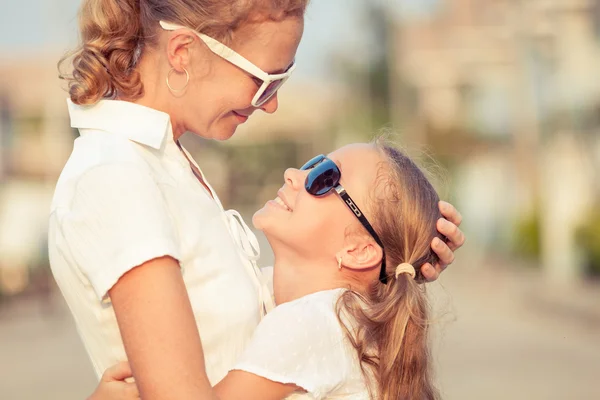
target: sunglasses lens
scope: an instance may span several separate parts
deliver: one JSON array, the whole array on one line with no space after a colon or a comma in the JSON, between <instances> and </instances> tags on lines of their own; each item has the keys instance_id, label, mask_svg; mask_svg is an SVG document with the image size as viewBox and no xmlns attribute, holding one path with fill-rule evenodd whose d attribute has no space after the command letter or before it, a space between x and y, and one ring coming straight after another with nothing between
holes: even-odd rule
<instances>
[{"instance_id":1,"label":"sunglasses lens","mask_svg":"<svg viewBox=\"0 0 600 400\"><path fill-rule=\"evenodd\" d=\"M270 82L268 86L265 89L260 96L257 101L257 106L260 106L266 103L279 89L283 84L285 82L285 78L284 78Z\"/></svg>"},{"instance_id":2,"label":"sunglasses lens","mask_svg":"<svg viewBox=\"0 0 600 400\"><path fill-rule=\"evenodd\" d=\"M313 167L325 158L325 156L323 155L320 155L316 156L304 164L300 169L301 170L307 170Z\"/></svg>"},{"instance_id":3,"label":"sunglasses lens","mask_svg":"<svg viewBox=\"0 0 600 400\"><path fill-rule=\"evenodd\" d=\"M328 159L325 160L311 169L306 179L305 186L308 193L315 196L321 196L327 193L339 183L340 177L340 172L335 163Z\"/></svg>"}]
</instances>

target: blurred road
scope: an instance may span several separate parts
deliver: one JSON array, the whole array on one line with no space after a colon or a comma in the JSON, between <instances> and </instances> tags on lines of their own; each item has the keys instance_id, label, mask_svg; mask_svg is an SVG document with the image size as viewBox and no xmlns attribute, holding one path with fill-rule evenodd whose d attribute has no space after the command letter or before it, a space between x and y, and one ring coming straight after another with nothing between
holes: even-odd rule
<instances>
[{"instance_id":1,"label":"blurred road","mask_svg":"<svg viewBox=\"0 0 600 400\"><path fill-rule=\"evenodd\" d=\"M600 285L584 285L570 288L554 287L541 280L538 271L514 271L502 265L489 265L481 269L467 267L458 263L442 276L440 284L432 284L431 294L436 304L436 313L440 321L436 328L434 356L437 362L438 380L444 399L472 399L575 400L600 399Z\"/></svg>"},{"instance_id":2,"label":"blurred road","mask_svg":"<svg viewBox=\"0 0 600 400\"><path fill-rule=\"evenodd\" d=\"M588 286L577 288L552 288L542 281L535 271L517 272L500 265L487 265L476 268L464 260L453 265L442 277L438 283L430 284L430 293L435 305L434 355L438 371L438 380L444 399L453 400L478 399L569 400L600 399L600 286ZM93 390L95 379L69 314L57 291L46 299L34 297L5 301L0 308L0 400L82 400Z\"/></svg>"}]
</instances>

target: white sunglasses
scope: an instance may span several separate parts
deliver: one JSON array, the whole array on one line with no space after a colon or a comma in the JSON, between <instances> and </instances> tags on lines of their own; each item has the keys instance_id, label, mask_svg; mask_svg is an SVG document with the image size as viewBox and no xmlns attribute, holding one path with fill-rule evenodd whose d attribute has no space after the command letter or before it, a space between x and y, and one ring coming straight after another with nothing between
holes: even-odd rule
<instances>
[{"instance_id":1,"label":"white sunglasses","mask_svg":"<svg viewBox=\"0 0 600 400\"><path fill-rule=\"evenodd\" d=\"M169 31L174 31L180 29L188 29L195 33L207 46L212 52L263 82L251 102L252 107L259 107L263 105L273 97L279 89L291 75L296 67L295 59L284 73L278 74L270 74L265 72L248 60L230 48L218 41L204 34L195 31L187 27L162 21L159 22L162 28Z\"/></svg>"}]
</instances>

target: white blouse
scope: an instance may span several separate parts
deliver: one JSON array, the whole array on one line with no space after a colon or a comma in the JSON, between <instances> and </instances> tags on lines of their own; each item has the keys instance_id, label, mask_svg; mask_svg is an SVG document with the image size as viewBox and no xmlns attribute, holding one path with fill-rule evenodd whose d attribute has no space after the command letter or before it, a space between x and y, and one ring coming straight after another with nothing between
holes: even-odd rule
<instances>
[{"instance_id":1,"label":"white blouse","mask_svg":"<svg viewBox=\"0 0 600 400\"><path fill-rule=\"evenodd\" d=\"M255 263L259 255L257 240L236 211L225 211L218 198L206 180L210 193L196 178L185 156L174 141L169 115L146 107L123 101L104 100L92 106L79 106L68 101L72 127L80 129L80 136L75 141L73 151L58 181L51 209L49 237L50 262L53 274L74 317L80 335L99 377L107 367L126 358L114 312L107 293L123 274L148 260L167 255L179 261L203 344L209 381L214 385L223 378L245 348L262 316L273 306L269 291Z\"/></svg>"},{"instance_id":2,"label":"white blouse","mask_svg":"<svg viewBox=\"0 0 600 400\"><path fill-rule=\"evenodd\" d=\"M291 383L303 388L308 393L291 395L287 399L311 399L316 400L327 399L366 400L370 398L366 380L362 372L357 352L351 344L338 320L335 308L335 304L345 289L334 289L311 294L290 302L279 305L262 320L249 344L234 369L246 371L273 381L287 384Z\"/></svg>"}]
</instances>

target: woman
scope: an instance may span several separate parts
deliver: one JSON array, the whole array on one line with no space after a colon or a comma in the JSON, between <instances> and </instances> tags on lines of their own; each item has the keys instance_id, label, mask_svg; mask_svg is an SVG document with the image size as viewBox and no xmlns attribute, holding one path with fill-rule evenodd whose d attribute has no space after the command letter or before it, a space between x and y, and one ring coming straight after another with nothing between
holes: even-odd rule
<instances>
[{"instance_id":1,"label":"woman","mask_svg":"<svg viewBox=\"0 0 600 400\"><path fill-rule=\"evenodd\" d=\"M419 168L408 158L389 145L378 143L347 145L327 156L315 157L299 170L289 168L284 175L285 183L274 200L268 203L254 215L254 225L264 232L275 253L274 284L277 307L261 321L249 345L232 371L214 388L220 400L280 400L286 398L333 399L372 399L393 400L438 398L432 382L427 334L428 328L427 303L422 286L417 284L423 275L413 266L435 261L436 257L429 245L433 237L439 237L435 224L440 215L437 208L438 196ZM122 391L111 393L101 384L93 400L110 400L115 398L136 399L135 389L121 383Z\"/></svg>"},{"instance_id":2,"label":"woman","mask_svg":"<svg viewBox=\"0 0 600 400\"><path fill-rule=\"evenodd\" d=\"M248 343L263 314L272 307L270 295L255 264L254 238L235 212L226 212L198 166L178 142L186 130L208 139L226 140L256 110L272 113L277 109L277 91L295 67L294 58L302 33L306 0L241 1L197 0L83 0L80 16L82 47L74 54L69 106L72 126L78 128L81 134L57 184L50 220L49 244L52 272L73 314L85 346L98 375L118 360L129 359L143 399L213 398L211 384L222 379ZM449 239L449 246L439 240L432 244L443 262L436 266L426 265L425 276L433 280L453 258L452 250L463 244L459 213L447 204L446 218L439 223L440 232Z\"/></svg>"}]
</instances>

